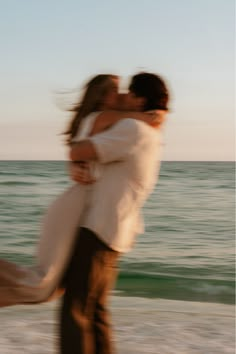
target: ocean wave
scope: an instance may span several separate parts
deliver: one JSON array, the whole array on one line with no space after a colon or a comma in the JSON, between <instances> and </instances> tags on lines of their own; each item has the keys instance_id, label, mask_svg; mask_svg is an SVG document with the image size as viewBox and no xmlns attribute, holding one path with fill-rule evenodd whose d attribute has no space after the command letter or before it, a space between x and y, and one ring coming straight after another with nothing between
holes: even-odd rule
<instances>
[{"instance_id":1,"label":"ocean wave","mask_svg":"<svg viewBox=\"0 0 236 354\"><path fill-rule=\"evenodd\" d=\"M234 281L226 280L207 279L192 277L157 274L147 274L135 272L121 272L117 281L116 290L121 291L121 295L128 296L134 296L150 298L158 298L179 300L188 301L194 301L209 302L229 304L234 304L235 296Z\"/></svg>"},{"instance_id":2,"label":"ocean wave","mask_svg":"<svg viewBox=\"0 0 236 354\"><path fill-rule=\"evenodd\" d=\"M0 186L20 186L24 185L29 186L35 186L39 184L35 182L25 181L0 181Z\"/></svg>"}]
</instances>

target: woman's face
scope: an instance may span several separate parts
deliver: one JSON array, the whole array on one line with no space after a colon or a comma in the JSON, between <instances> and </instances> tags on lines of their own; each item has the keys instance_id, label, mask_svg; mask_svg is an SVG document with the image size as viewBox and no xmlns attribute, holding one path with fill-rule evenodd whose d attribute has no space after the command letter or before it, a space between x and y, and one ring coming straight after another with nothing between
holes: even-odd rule
<instances>
[{"instance_id":1,"label":"woman's face","mask_svg":"<svg viewBox=\"0 0 236 354\"><path fill-rule=\"evenodd\" d=\"M128 99L128 94L126 93L119 93L118 96L117 103L118 101L117 109L123 111L127 111L131 108L130 107L127 97Z\"/></svg>"},{"instance_id":2,"label":"woman's face","mask_svg":"<svg viewBox=\"0 0 236 354\"><path fill-rule=\"evenodd\" d=\"M115 78L111 79L111 86L108 93L107 94L104 100L104 105L106 108L107 109L115 109L117 108L118 96L119 82L119 78Z\"/></svg>"}]
</instances>

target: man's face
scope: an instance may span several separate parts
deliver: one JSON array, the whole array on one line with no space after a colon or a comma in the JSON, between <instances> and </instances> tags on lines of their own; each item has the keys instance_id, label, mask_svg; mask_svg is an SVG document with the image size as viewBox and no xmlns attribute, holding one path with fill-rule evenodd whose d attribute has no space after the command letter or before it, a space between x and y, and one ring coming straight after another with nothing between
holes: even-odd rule
<instances>
[{"instance_id":1,"label":"man's face","mask_svg":"<svg viewBox=\"0 0 236 354\"><path fill-rule=\"evenodd\" d=\"M141 97L136 96L132 91L129 91L126 95L125 101L126 107L127 110L134 111L142 111L143 109L144 103L144 99Z\"/></svg>"},{"instance_id":2,"label":"man's face","mask_svg":"<svg viewBox=\"0 0 236 354\"><path fill-rule=\"evenodd\" d=\"M127 111L130 110L127 103L128 103L127 100L127 93L119 93L117 99L117 104L115 108L117 110L123 111Z\"/></svg>"}]
</instances>

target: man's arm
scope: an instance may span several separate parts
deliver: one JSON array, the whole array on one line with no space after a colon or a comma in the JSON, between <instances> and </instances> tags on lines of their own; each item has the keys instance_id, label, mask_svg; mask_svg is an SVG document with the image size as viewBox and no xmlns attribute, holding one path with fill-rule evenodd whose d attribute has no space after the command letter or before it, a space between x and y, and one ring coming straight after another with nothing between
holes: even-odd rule
<instances>
[{"instance_id":1,"label":"man's arm","mask_svg":"<svg viewBox=\"0 0 236 354\"><path fill-rule=\"evenodd\" d=\"M130 118L127 117L128 112L108 111L100 114L96 120L92 131L90 135L92 136L102 132L109 127L108 138L105 132L104 138L109 145L108 141L110 140L111 145L118 144L122 141L123 146L119 146L116 148L122 149L123 153L126 146L127 150L131 147L130 143L135 134L134 134L136 130L134 128L135 124L128 124L129 129L128 131L120 129L121 128L112 130L113 125L116 124L122 120L131 120L133 119L142 121L156 128L162 125L165 120L166 112L164 111L154 111L150 114L151 113L130 112L131 115L134 115ZM95 160L99 159L98 153L91 139L86 139L72 145L70 152L70 158L72 161L87 160ZM122 136L119 137L120 133ZM113 139L115 139L113 143ZM127 143L127 139L129 140Z\"/></svg>"},{"instance_id":2,"label":"man's arm","mask_svg":"<svg viewBox=\"0 0 236 354\"><path fill-rule=\"evenodd\" d=\"M159 126L164 122L165 118L166 112L158 110L152 110L154 111L145 112L123 111L105 111L101 113L97 116L92 130L90 134L91 135L93 135L101 132L109 128L115 124L119 121L127 118L134 119L145 122L147 124L157 128Z\"/></svg>"},{"instance_id":3,"label":"man's arm","mask_svg":"<svg viewBox=\"0 0 236 354\"><path fill-rule=\"evenodd\" d=\"M99 160L102 163L108 163L114 161L120 161L124 159L135 147L139 138L140 132L140 128L136 120L130 119L124 119L112 127L110 129L86 139L72 145L70 152L70 159L73 161Z\"/></svg>"}]
</instances>

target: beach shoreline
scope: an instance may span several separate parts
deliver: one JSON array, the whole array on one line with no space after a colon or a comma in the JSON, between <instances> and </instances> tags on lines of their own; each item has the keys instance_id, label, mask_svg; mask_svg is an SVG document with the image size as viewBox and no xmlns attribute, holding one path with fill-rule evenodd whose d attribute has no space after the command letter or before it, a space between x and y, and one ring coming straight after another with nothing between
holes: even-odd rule
<instances>
[{"instance_id":1,"label":"beach shoreline","mask_svg":"<svg viewBox=\"0 0 236 354\"><path fill-rule=\"evenodd\" d=\"M117 354L212 354L234 353L234 306L214 303L191 302L170 300L138 298L112 296L110 305L114 330L114 337ZM57 330L58 301L39 305L16 306L0 309L0 352L6 354L16 354L24 351L25 354L56 354Z\"/></svg>"}]
</instances>

